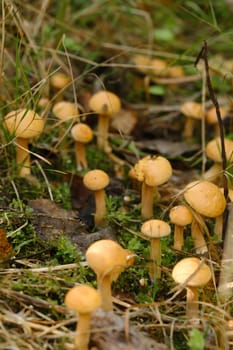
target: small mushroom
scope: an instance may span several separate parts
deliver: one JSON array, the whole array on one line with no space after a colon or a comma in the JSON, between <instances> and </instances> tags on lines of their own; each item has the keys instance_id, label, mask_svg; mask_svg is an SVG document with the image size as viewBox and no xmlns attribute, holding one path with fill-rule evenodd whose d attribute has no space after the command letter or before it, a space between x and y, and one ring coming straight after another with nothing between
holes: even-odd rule
<instances>
[{"instance_id":1,"label":"small mushroom","mask_svg":"<svg viewBox=\"0 0 233 350\"><path fill-rule=\"evenodd\" d=\"M192 213L191 212L186 206L182 205L177 205L171 209L169 215L171 223L175 225L174 230L174 249L181 250L184 244L184 227L192 223L193 217Z\"/></svg>"},{"instance_id":2,"label":"small mushroom","mask_svg":"<svg viewBox=\"0 0 233 350\"><path fill-rule=\"evenodd\" d=\"M49 83L50 81L50 85L56 94L56 100L62 99L63 91L69 85L71 81L70 77L66 74L62 72L55 72L50 78Z\"/></svg>"},{"instance_id":3,"label":"small mushroom","mask_svg":"<svg viewBox=\"0 0 233 350\"><path fill-rule=\"evenodd\" d=\"M128 250L123 248L116 241L105 239L94 242L89 247L86 252L86 259L89 267L96 273L98 289L100 292L102 300L102 305L101 307L105 310L112 310L113 308L111 286L112 282L116 281L122 271L128 266L133 264L132 253Z\"/></svg>"},{"instance_id":4,"label":"small mushroom","mask_svg":"<svg viewBox=\"0 0 233 350\"><path fill-rule=\"evenodd\" d=\"M217 137L220 135L219 124L218 125L218 120L216 112L216 110L215 106L207 110L205 114L205 118L208 124L213 126L214 128L216 138ZM220 107L219 110L221 117L222 121L223 120L227 117L228 113L228 108L224 107Z\"/></svg>"},{"instance_id":5,"label":"small mushroom","mask_svg":"<svg viewBox=\"0 0 233 350\"><path fill-rule=\"evenodd\" d=\"M13 111L7 114L4 118L4 124L9 133L15 137L16 153L16 162L19 167L19 176L25 177L31 175L31 167L29 147L29 140L38 136L42 133L44 126L44 120L37 113L32 110L28 109L18 109L20 110Z\"/></svg>"},{"instance_id":6,"label":"small mushroom","mask_svg":"<svg viewBox=\"0 0 233 350\"><path fill-rule=\"evenodd\" d=\"M83 178L83 182L87 189L94 192L95 200L96 211L95 214L95 225L98 226L103 226L105 222L106 209L105 190L104 190L108 185L110 180L108 174L103 171L99 169L95 169L86 173L84 177Z\"/></svg>"},{"instance_id":7,"label":"small mushroom","mask_svg":"<svg viewBox=\"0 0 233 350\"><path fill-rule=\"evenodd\" d=\"M223 174L222 162L221 147L221 142L219 137L218 137L211 140L206 144L206 150L205 150L207 158L211 159L215 163L203 174L203 178L206 180L212 181L214 182L222 178ZM233 141L229 139L224 138L224 143L226 155L226 158L229 166L231 166L233 162ZM231 185L231 181L229 181L229 185ZM221 180L220 183L221 185Z\"/></svg>"},{"instance_id":8,"label":"small mushroom","mask_svg":"<svg viewBox=\"0 0 233 350\"><path fill-rule=\"evenodd\" d=\"M85 169L88 167L87 159L86 157L85 144L91 142L93 138L93 132L92 130L87 124L83 123L78 123L73 126L71 130L71 134L73 138L75 141L75 153L77 168L78 171Z\"/></svg>"},{"instance_id":9,"label":"small mushroom","mask_svg":"<svg viewBox=\"0 0 233 350\"><path fill-rule=\"evenodd\" d=\"M75 349L80 350L88 350L89 348L88 346L90 338L90 330L91 316L93 312L101 306L101 297L99 292L92 287L87 285L79 285L70 289L65 296L65 303L67 307L73 310L79 314L78 323L77 322L76 333L74 339L74 345Z\"/></svg>"},{"instance_id":10,"label":"small mushroom","mask_svg":"<svg viewBox=\"0 0 233 350\"><path fill-rule=\"evenodd\" d=\"M141 231L150 241L150 255L149 274L151 281L155 282L156 279L161 277L161 251L160 238L170 235L171 231L170 225L168 224L164 221L156 219L152 219L143 223L141 227Z\"/></svg>"},{"instance_id":11,"label":"small mushroom","mask_svg":"<svg viewBox=\"0 0 233 350\"><path fill-rule=\"evenodd\" d=\"M79 117L79 112L77 107L76 104L68 101L61 101L56 103L55 103L52 110L53 113L56 117L64 122L71 121L77 121Z\"/></svg>"},{"instance_id":12,"label":"small mushroom","mask_svg":"<svg viewBox=\"0 0 233 350\"><path fill-rule=\"evenodd\" d=\"M109 129L110 117L113 113L118 113L121 107L121 102L118 96L111 92L105 90L101 90L96 93L90 98L89 103L90 109L94 112L98 114L97 138L97 145L100 150L104 150L106 153L110 153L110 147L108 143L108 133Z\"/></svg>"},{"instance_id":13,"label":"small mushroom","mask_svg":"<svg viewBox=\"0 0 233 350\"><path fill-rule=\"evenodd\" d=\"M155 194L158 194L157 187L163 184L168 181L172 174L172 168L170 163L165 157L159 156L146 156L138 162L135 166L135 174L138 180L138 181L142 181L141 200L141 214L143 219L148 219L154 216L153 206Z\"/></svg>"},{"instance_id":14,"label":"small mushroom","mask_svg":"<svg viewBox=\"0 0 233 350\"><path fill-rule=\"evenodd\" d=\"M203 115L203 111L202 106L200 103L191 101L186 101L188 102L183 103L181 107L181 111L183 115L185 115L186 118L184 128L183 134L184 138L188 140L192 138L193 136L194 128L196 120L201 120Z\"/></svg>"},{"instance_id":15,"label":"small mushroom","mask_svg":"<svg viewBox=\"0 0 233 350\"><path fill-rule=\"evenodd\" d=\"M186 186L184 193L184 198L188 205L201 217L215 218L215 224L219 231L215 232L220 238L222 233L217 222L222 220L222 215L226 206L226 201L224 196L219 187L212 183L203 179L202 181L196 181L192 182ZM194 231L194 227L198 227L198 223L194 224L196 220L193 220L193 224L191 230L192 236L194 239L194 243L197 253L204 253L208 251L206 244L204 244L204 238L200 236L201 231L198 232ZM202 246L198 246L200 242L202 242ZM198 240L201 239L201 241Z\"/></svg>"},{"instance_id":16,"label":"small mushroom","mask_svg":"<svg viewBox=\"0 0 233 350\"><path fill-rule=\"evenodd\" d=\"M191 257L189 258L185 258L179 261L174 267L172 271L172 276L176 283L181 284L179 285L184 285L187 290L186 299L186 315L188 319L198 318L199 307L198 302L198 288L202 287L207 284L210 280L212 275L209 266L203 261L196 257Z\"/></svg>"}]
</instances>

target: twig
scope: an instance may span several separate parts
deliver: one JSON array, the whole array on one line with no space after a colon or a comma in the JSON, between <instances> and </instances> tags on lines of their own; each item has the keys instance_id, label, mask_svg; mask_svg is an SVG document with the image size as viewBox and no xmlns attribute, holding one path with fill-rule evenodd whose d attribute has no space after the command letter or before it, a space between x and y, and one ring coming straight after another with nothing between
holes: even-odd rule
<instances>
[{"instance_id":1,"label":"twig","mask_svg":"<svg viewBox=\"0 0 233 350\"><path fill-rule=\"evenodd\" d=\"M208 54L208 46L206 41L204 41L204 43L199 53L195 62L196 66L201 59L204 61L204 65L206 73L206 83L207 85L210 98L215 108L219 127L220 137L221 148L222 166L224 175L223 177L223 181L224 195L227 201L228 197L228 187L227 178L225 172L227 165L226 153L225 149L224 136L224 129L222 120L221 116L220 107L218 101L216 97L213 89L209 71ZM223 216L223 221L222 238L223 244L225 238L226 232L228 213L227 205L226 207Z\"/></svg>"}]
</instances>

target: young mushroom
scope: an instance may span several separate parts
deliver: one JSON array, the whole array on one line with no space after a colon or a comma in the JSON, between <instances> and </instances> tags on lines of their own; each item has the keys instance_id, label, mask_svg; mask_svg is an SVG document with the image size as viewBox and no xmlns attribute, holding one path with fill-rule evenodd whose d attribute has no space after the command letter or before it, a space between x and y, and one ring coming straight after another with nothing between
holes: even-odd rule
<instances>
[{"instance_id":1,"label":"young mushroom","mask_svg":"<svg viewBox=\"0 0 233 350\"><path fill-rule=\"evenodd\" d=\"M186 315L187 319L198 318L199 309L198 300L199 300L198 295L198 288L202 287L207 284L210 280L212 275L209 266L203 261L196 257L191 257L189 258L185 258L179 261L174 267L172 271L172 276L175 282L185 287L187 291L186 298Z\"/></svg>"},{"instance_id":2,"label":"young mushroom","mask_svg":"<svg viewBox=\"0 0 233 350\"><path fill-rule=\"evenodd\" d=\"M121 102L118 96L111 92L105 90L101 90L96 93L90 98L89 103L90 109L94 112L98 114L97 138L97 145L100 150L104 150L106 153L110 153L110 147L108 143L108 135L110 118L112 114L119 112L121 106Z\"/></svg>"},{"instance_id":3,"label":"young mushroom","mask_svg":"<svg viewBox=\"0 0 233 350\"><path fill-rule=\"evenodd\" d=\"M222 215L225 209L226 205L226 201L224 196L219 187L212 183L208 181L203 180L201 181L196 181L192 182L186 186L184 193L184 198L188 205L193 209L196 214L196 218L192 222L196 224L192 224L191 232L196 250L197 253L204 253L208 251L207 247L200 229L198 223L195 221L198 216L201 218L215 218L215 224L219 231L214 233L220 238L222 234L221 229L221 225L218 224L218 221L222 222Z\"/></svg>"},{"instance_id":4,"label":"young mushroom","mask_svg":"<svg viewBox=\"0 0 233 350\"><path fill-rule=\"evenodd\" d=\"M15 111L9 112L4 118L4 124L9 133L10 134L15 137L16 155L16 162L19 167L19 176L24 177L31 175L31 165L29 147L29 140L38 136L42 133L44 126L44 120L37 113L32 110L28 109L20 109Z\"/></svg>"},{"instance_id":5,"label":"young mushroom","mask_svg":"<svg viewBox=\"0 0 233 350\"><path fill-rule=\"evenodd\" d=\"M182 250L184 243L184 227L192 223L193 217L193 216L190 210L184 205L177 205L171 209L169 215L171 223L175 225L174 230L174 246L173 244L174 249L178 250Z\"/></svg>"},{"instance_id":6,"label":"young mushroom","mask_svg":"<svg viewBox=\"0 0 233 350\"><path fill-rule=\"evenodd\" d=\"M70 77L66 74L62 72L55 72L50 78L50 85L56 94L56 100L61 99L62 99L63 91L70 83L71 81Z\"/></svg>"},{"instance_id":7,"label":"young mushroom","mask_svg":"<svg viewBox=\"0 0 233 350\"><path fill-rule=\"evenodd\" d=\"M141 214L143 219L148 219L154 216L153 206L155 194L158 194L157 187L167 182L172 174L172 168L170 163L165 157L159 156L146 156L140 160L135 166L135 174L138 180L138 181L142 181L141 200Z\"/></svg>"},{"instance_id":8,"label":"young mushroom","mask_svg":"<svg viewBox=\"0 0 233 350\"><path fill-rule=\"evenodd\" d=\"M106 208L105 190L104 190L108 185L110 180L108 174L103 171L99 169L95 169L86 173L83 178L83 182L86 188L94 192L96 210L94 218L95 218L95 225L98 226L103 226L105 222Z\"/></svg>"},{"instance_id":9,"label":"young mushroom","mask_svg":"<svg viewBox=\"0 0 233 350\"><path fill-rule=\"evenodd\" d=\"M171 231L170 225L168 224L164 221L156 219L152 219L143 223L141 227L141 231L145 237L149 239L150 241L150 255L149 274L151 281L155 282L157 278L161 278L161 250L160 239L163 237L170 235Z\"/></svg>"},{"instance_id":10,"label":"young mushroom","mask_svg":"<svg viewBox=\"0 0 233 350\"><path fill-rule=\"evenodd\" d=\"M73 138L75 141L75 153L77 169L79 171L87 168L88 166L86 155L85 144L91 142L93 138L93 132L92 130L87 124L83 123L78 123L73 126L71 130L71 134Z\"/></svg>"},{"instance_id":11,"label":"young mushroom","mask_svg":"<svg viewBox=\"0 0 233 350\"><path fill-rule=\"evenodd\" d=\"M77 107L76 104L68 101L64 101L64 100L54 104L52 111L55 116L59 119L64 122L71 121L75 122L78 120L79 116L79 112Z\"/></svg>"},{"instance_id":12,"label":"young mushroom","mask_svg":"<svg viewBox=\"0 0 233 350\"><path fill-rule=\"evenodd\" d=\"M122 271L128 266L133 264L133 260L132 255L130 251L122 247L116 242L112 240L104 239L95 242L89 246L86 252L86 260L89 267L96 273L98 289L101 295L102 301L101 307L105 310L112 310L113 308L111 286L112 282L117 280Z\"/></svg>"},{"instance_id":13,"label":"young mushroom","mask_svg":"<svg viewBox=\"0 0 233 350\"><path fill-rule=\"evenodd\" d=\"M181 107L181 111L184 116L186 117L183 134L184 138L188 140L192 138L193 136L194 128L196 120L201 120L203 115L203 111L202 106L201 104L197 102L188 101L184 103L183 103Z\"/></svg>"},{"instance_id":14,"label":"young mushroom","mask_svg":"<svg viewBox=\"0 0 233 350\"><path fill-rule=\"evenodd\" d=\"M73 310L79 314L78 321L76 328L76 333L74 339L74 349L79 350L88 350L89 348L88 346L90 338L90 326L92 313L101 306L101 297L99 292L92 287L87 285L79 285L70 289L65 296L65 303L67 307Z\"/></svg>"},{"instance_id":15,"label":"young mushroom","mask_svg":"<svg viewBox=\"0 0 233 350\"><path fill-rule=\"evenodd\" d=\"M212 181L214 182L221 179L223 175L222 161L221 148L221 142L220 137L218 137L211 140L206 144L206 148L205 150L207 158L211 159L214 163L203 175L203 178L206 180ZM233 141L229 139L224 138L224 143L227 162L229 166L231 166L233 162ZM229 181L229 185L231 185L231 181ZM221 185L221 180L220 183Z\"/></svg>"}]
</instances>

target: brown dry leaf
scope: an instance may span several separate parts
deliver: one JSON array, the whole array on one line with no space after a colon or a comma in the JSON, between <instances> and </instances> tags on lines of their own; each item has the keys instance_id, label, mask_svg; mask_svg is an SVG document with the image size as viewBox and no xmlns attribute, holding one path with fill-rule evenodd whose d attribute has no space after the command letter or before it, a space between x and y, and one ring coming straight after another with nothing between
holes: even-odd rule
<instances>
[{"instance_id":1,"label":"brown dry leaf","mask_svg":"<svg viewBox=\"0 0 233 350\"><path fill-rule=\"evenodd\" d=\"M111 125L111 129L112 129L124 135L130 135L133 130L135 127L138 121L138 118L137 113L131 110L122 109L117 113L116 113L112 116Z\"/></svg>"},{"instance_id":2,"label":"brown dry leaf","mask_svg":"<svg viewBox=\"0 0 233 350\"><path fill-rule=\"evenodd\" d=\"M2 228L0 228L0 243L1 241L0 248L0 261L1 263L5 261L11 257L13 253L13 248L11 244L8 240L6 234L6 230Z\"/></svg>"}]
</instances>

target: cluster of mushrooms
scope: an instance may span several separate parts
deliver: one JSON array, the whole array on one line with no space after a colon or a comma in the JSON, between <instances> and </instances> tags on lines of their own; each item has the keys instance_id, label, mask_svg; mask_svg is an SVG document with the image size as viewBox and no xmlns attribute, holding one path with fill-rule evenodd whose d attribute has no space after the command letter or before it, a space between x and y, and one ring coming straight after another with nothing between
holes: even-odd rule
<instances>
[{"instance_id":1,"label":"cluster of mushrooms","mask_svg":"<svg viewBox=\"0 0 233 350\"><path fill-rule=\"evenodd\" d=\"M141 233L150 243L149 277L154 284L161 276L162 259L160 239L171 234L171 225L174 225L174 249L181 251L184 245L184 232L189 224L196 255L208 253L208 244L205 238L209 233L206 223L209 219L213 221L214 233L221 241L223 213L226 207L226 200L222 190L218 184L223 176L221 160L221 145L216 125L216 137L206 145L206 156L214 162L212 167L206 172L200 180L190 182L182 191L180 203L170 208L169 217L169 223L160 219L155 210L155 197L159 202L159 187L169 181L172 176L172 167L168 159L162 156L145 156L136 163L129 172L129 176L141 191L141 215L143 223L141 227ZM70 289L65 297L65 302L68 307L79 313L77 329L74 341L75 350L87 350L89 341L91 315L94 310L101 308L107 311L113 311L111 288L112 282L117 280L123 270L134 263L134 253L120 246L117 242L108 239L98 241L90 245L86 252L86 260L88 265L96 274L98 290L88 285L77 285ZM57 101L53 107L53 114L62 121L72 120L73 124L70 134L74 140L77 170L84 170L83 183L88 189L94 193L95 201L95 213L93 213L96 227L105 226L106 206L106 196L105 189L109 184L109 175L101 169L88 170L88 165L85 150L85 144L92 141L94 134L90 126L80 121L78 109L76 105L67 101ZM13 138L16 149L16 161L19 171L19 175L24 177L31 174L29 143L31 139L39 136L44 129L45 121L35 111L28 109L20 109L7 114L4 119L5 128ZM205 259L194 256L182 259L173 267L172 276L175 282L187 289L187 318L198 318L198 288L203 287L212 279L212 272ZM89 103L90 110L98 115L97 136L97 147L108 155L112 155L108 137L109 123L111 115L120 111L121 107L121 100L112 92L101 90L91 97ZM193 101L182 106L181 112L188 117L185 126L184 136L189 139L192 135L195 119L200 119L202 114L201 106ZM227 160L231 165L233 152L233 141L225 139ZM209 111L206 118L212 122L214 112ZM58 78L57 86L63 87Z\"/></svg>"}]
</instances>

